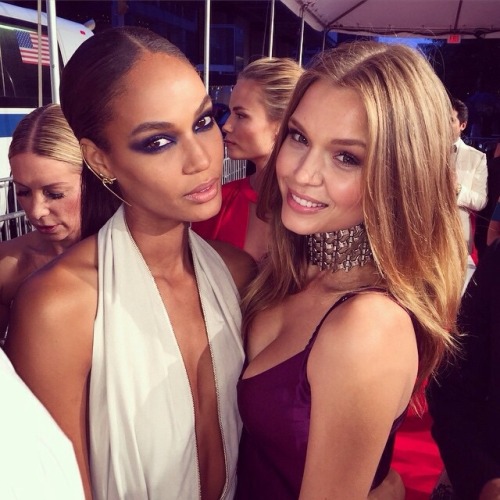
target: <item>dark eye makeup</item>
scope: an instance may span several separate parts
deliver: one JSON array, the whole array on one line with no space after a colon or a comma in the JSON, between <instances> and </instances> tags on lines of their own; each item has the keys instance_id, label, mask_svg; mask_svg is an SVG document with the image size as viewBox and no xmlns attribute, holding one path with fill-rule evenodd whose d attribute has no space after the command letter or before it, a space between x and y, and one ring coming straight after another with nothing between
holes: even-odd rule
<instances>
[{"instance_id":1,"label":"dark eye makeup","mask_svg":"<svg viewBox=\"0 0 500 500\"><path fill-rule=\"evenodd\" d=\"M175 135L163 133L155 133L155 134L133 142L130 146L132 150L143 153L150 154L157 154L171 147L176 143L176 139ZM194 132L198 133L210 130L214 125L215 121L212 109L206 111L194 121L193 128Z\"/></svg>"}]
</instances>

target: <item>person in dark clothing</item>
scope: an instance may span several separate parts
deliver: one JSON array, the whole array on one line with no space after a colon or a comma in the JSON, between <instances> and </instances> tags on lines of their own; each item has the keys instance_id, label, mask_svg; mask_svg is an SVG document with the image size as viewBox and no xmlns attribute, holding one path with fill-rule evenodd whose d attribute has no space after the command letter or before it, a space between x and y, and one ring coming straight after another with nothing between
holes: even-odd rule
<instances>
[{"instance_id":1,"label":"person in dark clothing","mask_svg":"<svg viewBox=\"0 0 500 500\"><path fill-rule=\"evenodd\" d=\"M495 149L487 161L488 175L487 186L488 200L486 205L477 215L474 242L477 249L479 259L481 258L490 242L488 235L488 228L499 198L500 198L500 140Z\"/></svg>"},{"instance_id":2,"label":"person in dark clothing","mask_svg":"<svg viewBox=\"0 0 500 500\"><path fill-rule=\"evenodd\" d=\"M430 412L434 420L432 434L437 443L454 492L453 498L461 500L491 500L500 498L500 307L500 240L496 240L482 257L465 293L458 319L458 325L463 334L458 357L441 366L437 377L427 387L427 398Z\"/></svg>"}]
</instances>

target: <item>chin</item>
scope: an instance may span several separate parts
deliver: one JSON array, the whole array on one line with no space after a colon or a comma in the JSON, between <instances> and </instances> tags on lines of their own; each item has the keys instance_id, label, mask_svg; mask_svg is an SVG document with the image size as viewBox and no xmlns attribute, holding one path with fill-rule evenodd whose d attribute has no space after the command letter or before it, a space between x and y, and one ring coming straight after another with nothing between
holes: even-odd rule
<instances>
[{"instance_id":1,"label":"chin","mask_svg":"<svg viewBox=\"0 0 500 500\"><path fill-rule=\"evenodd\" d=\"M283 226L288 230L298 235L304 236L317 233L328 233L348 229L359 224L363 222L363 220L353 221L352 223L348 222L340 225L334 225L334 224L326 226L322 224L310 224L302 223L299 221L293 219L295 218L287 218L286 216L282 218Z\"/></svg>"},{"instance_id":2,"label":"chin","mask_svg":"<svg viewBox=\"0 0 500 500\"><path fill-rule=\"evenodd\" d=\"M244 155L238 154L229 154L229 150L228 153L228 158L231 160L245 160L248 158Z\"/></svg>"},{"instance_id":3,"label":"chin","mask_svg":"<svg viewBox=\"0 0 500 500\"><path fill-rule=\"evenodd\" d=\"M209 202L202 206L197 212L197 213L190 218L190 222L201 222L210 219L218 214L221 208L222 200L220 197L220 199Z\"/></svg>"},{"instance_id":4,"label":"chin","mask_svg":"<svg viewBox=\"0 0 500 500\"><path fill-rule=\"evenodd\" d=\"M311 228L303 224L298 224L296 221L290 220L285 217L283 218L282 219L282 223L285 228L289 231L298 235L304 235L313 234L311 233L316 231L312 230L311 229Z\"/></svg>"}]
</instances>

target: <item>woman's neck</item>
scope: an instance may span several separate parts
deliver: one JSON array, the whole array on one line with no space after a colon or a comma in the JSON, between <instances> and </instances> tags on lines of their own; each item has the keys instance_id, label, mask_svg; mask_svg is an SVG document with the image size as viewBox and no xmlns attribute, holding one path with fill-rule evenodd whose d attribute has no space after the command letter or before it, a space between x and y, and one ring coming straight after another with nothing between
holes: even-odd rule
<instances>
[{"instance_id":1,"label":"woman's neck","mask_svg":"<svg viewBox=\"0 0 500 500\"><path fill-rule=\"evenodd\" d=\"M251 187L258 193L260 192L260 188L262 183L262 180L264 175L265 165L267 164L267 160L260 165L260 166L256 164L256 169L255 173L250 176L249 179Z\"/></svg>"},{"instance_id":2,"label":"woman's neck","mask_svg":"<svg viewBox=\"0 0 500 500\"><path fill-rule=\"evenodd\" d=\"M311 264L308 267L308 273L309 283L314 283L331 292L335 292L344 293L349 291L371 286L376 287L385 287L385 283L376 266L372 261L364 266L353 268L349 271L339 270L333 272L329 269L321 270L318 266Z\"/></svg>"},{"instance_id":3,"label":"woman's neck","mask_svg":"<svg viewBox=\"0 0 500 500\"><path fill-rule=\"evenodd\" d=\"M192 274L193 270L189 247L189 223L179 222L171 225L165 226L161 223L155 226L151 224L142 224L138 221L126 217L125 219L131 235L137 247L154 276L156 273L170 275L180 273L187 271Z\"/></svg>"},{"instance_id":4,"label":"woman's neck","mask_svg":"<svg viewBox=\"0 0 500 500\"><path fill-rule=\"evenodd\" d=\"M54 258L63 253L70 247L78 241L77 239L67 239L59 241L52 241L48 239L42 234L37 231L33 231L27 234L31 234L29 245L34 253L51 258Z\"/></svg>"},{"instance_id":5,"label":"woman's neck","mask_svg":"<svg viewBox=\"0 0 500 500\"><path fill-rule=\"evenodd\" d=\"M357 288L372 285L381 282L381 276L375 264L366 229L362 222L349 228L335 231L311 234L307 236L309 271L313 277L324 281L330 287L341 290Z\"/></svg>"}]
</instances>

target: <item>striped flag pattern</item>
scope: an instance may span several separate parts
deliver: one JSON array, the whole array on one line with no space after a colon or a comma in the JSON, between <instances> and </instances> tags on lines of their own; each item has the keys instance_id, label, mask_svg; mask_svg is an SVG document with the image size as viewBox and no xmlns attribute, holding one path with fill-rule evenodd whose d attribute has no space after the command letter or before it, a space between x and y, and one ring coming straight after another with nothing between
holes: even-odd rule
<instances>
[{"instance_id":1,"label":"striped flag pattern","mask_svg":"<svg viewBox=\"0 0 500 500\"><path fill-rule=\"evenodd\" d=\"M24 31L16 30L16 36L22 60L25 64L38 64L38 54L39 42L37 33ZM41 35L41 62L43 66L50 66L49 44L47 35Z\"/></svg>"}]
</instances>

